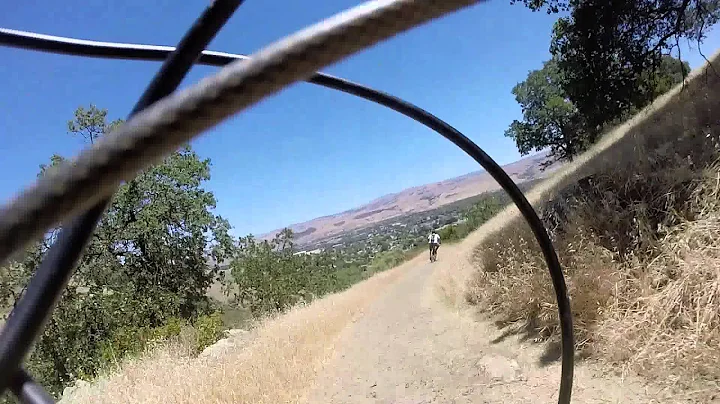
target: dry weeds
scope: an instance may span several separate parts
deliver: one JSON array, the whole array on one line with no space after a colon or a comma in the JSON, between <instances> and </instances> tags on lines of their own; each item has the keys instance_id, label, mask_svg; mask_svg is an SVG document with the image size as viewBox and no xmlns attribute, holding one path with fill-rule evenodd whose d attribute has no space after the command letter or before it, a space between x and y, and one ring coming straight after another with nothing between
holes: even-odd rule
<instances>
[{"instance_id":1,"label":"dry weeds","mask_svg":"<svg viewBox=\"0 0 720 404\"><path fill-rule=\"evenodd\" d=\"M606 360L628 371L636 372L672 387L702 388L696 399L720 398L720 202L720 167L716 164L720 151L720 76L706 66L693 72L684 88L675 88L633 119L607 135L592 149L552 178L530 192L529 200L542 209L561 203L566 208L559 227L553 231L554 242L565 271L575 319L576 341L581 353ZM510 208L469 237L477 248L467 251L476 266L464 288L447 286L459 283L441 279L442 291L456 302L462 300L499 319L502 326L512 325L530 337L549 338L556 336L557 308L547 270L532 233L514 208ZM711 59L716 70L720 63L719 52ZM577 187L579 179L589 182L591 186Z\"/></svg>"},{"instance_id":2,"label":"dry weeds","mask_svg":"<svg viewBox=\"0 0 720 404\"><path fill-rule=\"evenodd\" d=\"M673 89L647 109L608 135L589 151L527 195L536 206L559 190L590 174L607 173L614 167L627 174L638 173L645 178L674 161L673 167L690 171L689 205L670 191L662 206L690 207L692 215L668 211L669 227L657 238L634 235L628 239L629 250L623 255L609 247L607 235L591 225L601 223L606 230L621 230L625 223L611 194L587 210L575 210L562 238L556 241L564 265L573 302L579 344L585 353L600 355L645 374L671 382L688 383L697 378L712 382L720 370L718 333L720 286L718 246L719 216L717 186L707 175L699 182L696 169L713 156L718 132L710 131L720 115L720 78L707 68L694 71L685 90ZM366 306L404 270L418 264L417 258L389 272L377 275L344 292L314 302L257 325L249 337L232 339L226 344L223 356L192 358L177 346L166 345L151 352L147 357L125 362L118 370L76 391L70 402L286 403L300 401L320 370L334 354L334 344L343 329L361 314ZM525 329L553 336L556 309L543 262L539 259L532 239L514 208L508 208L466 239L456 250L471 259L456 259L439 274L437 286L448 302L457 306L471 302L509 321L530 324ZM667 169L650 190L663 189L657 185L674 178ZM615 214L603 219L599 216L600 206ZM677 157L692 156L693 161L679 166ZM632 183L629 175L608 184ZM634 222L633 229L649 229ZM640 244L646 251L634 255ZM720 64L720 55L715 55L713 63ZM474 259L481 269L469 264Z\"/></svg>"},{"instance_id":3,"label":"dry weeds","mask_svg":"<svg viewBox=\"0 0 720 404\"><path fill-rule=\"evenodd\" d=\"M678 226L663 240L661 255L648 264L637 262L624 267L640 274L626 280L621 286L624 293L616 293L612 302L606 309L607 315L597 326L599 340L598 349L606 358L619 364L629 364L632 369L646 376L655 378L660 377L667 382L691 385L699 381L719 381L720 357L720 214L715 215Z\"/></svg>"},{"instance_id":4,"label":"dry weeds","mask_svg":"<svg viewBox=\"0 0 720 404\"><path fill-rule=\"evenodd\" d=\"M365 307L383 290L397 279L403 270L417 264L412 260L398 268L378 274L345 291L291 310L285 314L263 320L251 332L249 336L229 338L220 355L203 355L197 358L189 357L181 346L169 344L161 346L142 358L127 361L116 371L78 389L62 401L75 403L120 402L147 403L292 403L300 401L320 369L334 353L334 342L342 330L362 313Z\"/></svg>"}]
</instances>

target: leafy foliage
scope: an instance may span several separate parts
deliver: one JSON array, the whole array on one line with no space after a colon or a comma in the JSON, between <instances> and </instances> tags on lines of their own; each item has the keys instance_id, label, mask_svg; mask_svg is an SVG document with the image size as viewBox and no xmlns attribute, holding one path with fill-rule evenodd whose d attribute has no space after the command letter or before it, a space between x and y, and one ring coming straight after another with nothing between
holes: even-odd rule
<instances>
[{"instance_id":1,"label":"leafy foliage","mask_svg":"<svg viewBox=\"0 0 720 404\"><path fill-rule=\"evenodd\" d=\"M110 253L115 257L113 277L120 276L121 283L143 306L144 316L156 324L162 323L164 316L178 315L183 318L190 318L207 305L206 290L218 276L219 265L208 265L207 255L211 256L215 263L224 261L233 250L231 239L227 233L230 227L227 221L210 213L216 203L213 194L200 188L201 183L210 179L209 160L201 160L188 145L166 159L164 163L147 170L120 190L104 219L99 233L101 238L106 236L102 249L90 249L88 256Z\"/></svg>"},{"instance_id":2,"label":"leafy foliage","mask_svg":"<svg viewBox=\"0 0 720 404\"><path fill-rule=\"evenodd\" d=\"M336 282L335 265L331 256L327 254L295 254L292 230L284 229L271 241L258 242L252 235L239 239L237 255L231 264L232 278L237 286L236 301L250 308L253 313L258 314L266 312L281 311L301 302L308 301L334 290Z\"/></svg>"},{"instance_id":3,"label":"leafy foliage","mask_svg":"<svg viewBox=\"0 0 720 404\"><path fill-rule=\"evenodd\" d=\"M534 151L539 151L549 148L552 159L547 162L548 164L558 160L569 160L584 149L588 141L585 131L583 118L576 107L567 97L562 87L563 76L556 60L553 59L544 63L543 69L530 72L526 80L516 85L512 91L523 112L523 121L514 120L506 131L505 136L514 139L519 151L524 155Z\"/></svg>"},{"instance_id":4,"label":"leafy foliage","mask_svg":"<svg viewBox=\"0 0 720 404\"><path fill-rule=\"evenodd\" d=\"M387 270L393 268L411 258L414 256L416 251L413 250L409 251L395 250L387 250L376 255L368 265L367 269L368 275Z\"/></svg>"},{"instance_id":5,"label":"leafy foliage","mask_svg":"<svg viewBox=\"0 0 720 404\"><path fill-rule=\"evenodd\" d=\"M621 29L625 40L641 39L650 43L654 49L671 48L673 44L670 39L686 38L695 41L702 41L705 37L705 30L718 21L718 0L612 0L608 1L594 0L510 0L511 4L521 3L533 11L545 11L549 14L564 12L571 12L576 9L586 7L603 7L616 10L619 15L615 18L628 22Z\"/></svg>"},{"instance_id":6,"label":"leafy foliage","mask_svg":"<svg viewBox=\"0 0 720 404\"><path fill-rule=\"evenodd\" d=\"M188 145L173 154L162 163L150 168L121 187L99 224L85 252L44 333L37 343L28 362L29 370L56 395L77 378L92 378L104 366L126 355L140 352L150 340L176 335L181 324L198 320L203 328L200 346L217 337L215 317L204 318L214 310L205 292L218 276L220 263L232 254L234 247L228 234L229 222L212 213L216 202L213 194L203 189L202 184L210 178L210 161L200 159ZM55 228L14 261L0 277L0 298L9 305L20 295L30 275L38 265L60 230ZM93 142L122 121L107 122L107 111L92 106L88 109L78 108L74 120L68 123L69 131ZM63 162L63 157L54 155L48 165L40 165L40 176ZM209 264L208 256L215 264Z\"/></svg>"},{"instance_id":7,"label":"leafy foliage","mask_svg":"<svg viewBox=\"0 0 720 404\"><path fill-rule=\"evenodd\" d=\"M546 166L556 161L569 161L596 141L603 128L629 116L648 104L655 98L667 91L682 80L689 69L689 64L669 56L663 56L657 69L643 71L636 77L630 89L624 92L635 99L621 100L619 93L614 96L608 92L576 91L579 95L574 98L571 93L566 92L566 88L570 87L568 76L572 74L561 68L562 64L556 58L545 62L542 69L531 71L526 80L516 85L512 91L523 112L523 121L514 120L506 131L505 136L512 138L521 154L525 155L535 151L548 150L550 158L543 164ZM583 112L574 104L573 99L577 99L590 106Z\"/></svg>"},{"instance_id":8,"label":"leafy foliage","mask_svg":"<svg viewBox=\"0 0 720 404\"><path fill-rule=\"evenodd\" d=\"M665 36L671 32L681 35L675 28L680 16L674 11L647 1L610 0L602 2L584 1L574 8L570 17L559 19L555 25L550 49L565 75L563 89L586 119L591 131L595 133L606 123L621 117L628 110L641 108L650 103L658 94L655 84L669 76L676 77L673 71L668 72L663 69L677 67L683 68L687 65L663 63L663 51L670 51L674 47ZM681 78L689 72L689 66L680 73ZM660 14L668 15L663 19Z\"/></svg>"},{"instance_id":9,"label":"leafy foliage","mask_svg":"<svg viewBox=\"0 0 720 404\"><path fill-rule=\"evenodd\" d=\"M496 198L491 197L482 200L471 206L464 214L464 221L460 223L447 226L439 230L438 234L440 235L442 241L447 242L451 242L460 240L476 229L503 209L505 204Z\"/></svg>"},{"instance_id":10,"label":"leafy foliage","mask_svg":"<svg viewBox=\"0 0 720 404\"><path fill-rule=\"evenodd\" d=\"M551 157L548 163L558 160L568 160L598 140L604 129L626 119L683 79L689 71L689 64L671 56L672 52L679 52L678 41L682 38L701 43L708 27L716 23L720 17L720 1L715 0L511 0L511 4L521 2L533 11L545 10L549 13L565 12L570 15L558 19L554 26L550 49L553 56L541 69L530 72L527 79L512 90L523 110L523 121L513 121L505 135L514 138L521 154L548 149Z\"/></svg>"},{"instance_id":11,"label":"leafy foliage","mask_svg":"<svg viewBox=\"0 0 720 404\"><path fill-rule=\"evenodd\" d=\"M81 136L92 145L97 138L109 132L116 126L122 123L121 119L107 123L107 117L108 111L105 109L100 109L91 103L87 110L83 106L77 108L74 114L74 119L67 123L68 132L76 136Z\"/></svg>"},{"instance_id":12,"label":"leafy foliage","mask_svg":"<svg viewBox=\"0 0 720 404\"><path fill-rule=\"evenodd\" d=\"M194 346L196 353L200 353L205 348L211 345L220 339L223 334L223 323L220 311L216 311L208 315L200 316L194 323L193 328L196 332L196 337ZM178 335L179 333L179 327L178 329Z\"/></svg>"}]
</instances>

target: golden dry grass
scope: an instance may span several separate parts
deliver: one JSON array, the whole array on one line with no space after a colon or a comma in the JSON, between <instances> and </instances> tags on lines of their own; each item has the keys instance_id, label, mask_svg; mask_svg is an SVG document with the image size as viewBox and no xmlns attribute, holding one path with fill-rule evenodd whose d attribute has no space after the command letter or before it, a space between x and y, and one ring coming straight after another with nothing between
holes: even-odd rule
<instances>
[{"instance_id":1,"label":"golden dry grass","mask_svg":"<svg viewBox=\"0 0 720 404\"><path fill-rule=\"evenodd\" d=\"M619 262L615 253L604 247L602 238L580 225L584 218L597 217L597 209L588 209L592 216L576 212L575 224L558 244L572 297L581 348L616 362L635 364L634 369L656 375L664 365L667 380L682 380L682 371L688 369L707 380L720 368L716 355L718 319L718 211L711 202L716 188L707 174L692 193L697 217L676 223L666 236L649 246L655 253L652 261L629 257ZM283 315L262 321L244 338L232 337L220 356L192 358L180 347L168 344L152 351L144 357L123 363L116 371L76 391L66 402L281 403L301 402L315 377L334 354L334 343L347 325L354 321L373 300L403 272L425 259L424 254L393 270L381 273L343 292L294 309ZM509 207L468 237L456 250L467 258L448 260L453 264L440 267L437 288L450 303L457 306L473 303L508 320L532 320L535 330L552 336L556 309L543 264L536 253L516 209ZM536 206L578 178L593 173L609 173L613 167L620 173L651 173L684 153L702 157L697 161L708 161L710 155L705 135L688 129L701 129L701 123L719 115L720 78L711 71L701 69L693 72L685 89L675 88L626 124L604 137L595 147L529 193L528 197ZM668 276L667 268L676 268L676 275ZM606 223L622 226L622 219ZM659 177L670 184L672 176ZM658 163L656 156L667 158Z\"/></svg>"},{"instance_id":2,"label":"golden dry grass","mask_svg":"<svg viewBox=\"0 0 720 404\"><path fill-rule=\"evenodd\" d=\"M708 399L719 391L720 373L720 210L718 188L720 169L716 163L720 152L720 52L710 58L714 68L707 65L692 72L685 85L673 89L629 121L608 134L590 150L527 194L536 209L564 194L583 177L592 176L592 185L570 191L575 200L562 231L553 239L566 275L575 320L576 340L579 351L649 377L673 387L700 388L694 399ZM458 306L469 305L530 336L544 338L556 336L557 308L549 276L533 235L514 207L510 207L465 239L463 254L475 265L460 264L448 269L438 278L438 289L448 301Z\"/></svg>"},{"instance_id":3,"label":"golden dry grass","mask_svg":"<svg viewBox=\"0 0 720 404\"><path fill-rule=\"evenodd\" d=\"M613 295L613 300L607 305L606 314L596 327L599 343L597 348L605 358L619 364L629 364L632 369L648 377L661 377L667 382L688 385L698 381L719 381L720 357L720 215L717 213L677 227L661 242L661 254L651 262L643 265L640 261L624 268L642 273L622 283L623 293Z\"/></svg>"},{"instance_id":4,"label":"golden dry grass","mask_svg":"<svg viewBox=\"0 0 720 404\"><path fill-rule=\"evenodd\" d=\"M116 402L149 403L299 403L315 378L317 373L334 353L334 342L344 328L361 314L374 298L399 277L401 273L417 263L412 260L395 269L378 274L343 292L295 308L284 314L261 321L245 337L231 337L219 353L195 358L186 355L182 346L167 344L153 350L143 357L125 362L114 372L78 389L70 396L64 398L63 402L81 403Z\"/></svg>"}]
</instances>

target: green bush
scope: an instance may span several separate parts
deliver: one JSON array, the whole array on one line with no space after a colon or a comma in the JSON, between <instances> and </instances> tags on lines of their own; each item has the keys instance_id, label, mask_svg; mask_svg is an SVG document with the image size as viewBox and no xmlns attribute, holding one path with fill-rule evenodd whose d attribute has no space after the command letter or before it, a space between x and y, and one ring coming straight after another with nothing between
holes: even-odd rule
<instances>
[{"instance_id":1,"label":"green bush","mask_svg":"<svg viewBox=\"0 0 720 404\"><path fill-rule=\"evenodd\" d=\"M151 339L156 340L166 340L179 335L183 328L187 323L186 321L176 317L170 317L164 325L154 328L151 333Z\"/></svg>"},{"instance_id":2,"label":"green bush","mask_svg":"<svg viewBox=\"0 0 720 404\"><path fill-rule=\"evenodd\" d=\"M208 315L203 315L197 318L193 325L196 331L195 351L198 353L202 352L205 348L215 343L223 336L224 326L222 319L222 312L216 311Z\"/></svg>"},{"instance_id":3,"label":"green bush","mask_svg":"<svg viewBox=\"0 0 720 404\"><path fill-rule=\"evenodd\" d=\"M144 350L150 334L149 330L145 328L131 327L121 327L114 332L111 338L100 343L100 354L101 362L99 368L104 364L115 364L128 355L134 355L138 354Z\"/></svg>"},{"instance_id":4,"label":"green bush","mask_svg":"<svg viewBox=\"0 0 720 404\"><path fill-rule=\"evenodd\" d=\"M450 225L443 228L438 231L440 237L443 242L450 242L460 240L462 237L461 233L468 227L459 224L454 225Z\"/></svg>"},{"instance_id":5,"label":"green bush","mask_svg":"<svg viewBox=\"0 0 720 404\"><path fill-rule=\"evenodd\" d=\"M361 267L359 264L353 264L338 268L336 274L337 286L337 290L343 290L350 287L363 279L367 277L365 268Z\"/></svg>"},{"instance_id":6,"label":"green bush","mask_svg":"<svg viewBox=\"0 0 720 404\"><path fill-rule=\"evenodd\" d=\"M171 317L165 324L154 328L131 326L124 326L115 330L110 338L100 343L100 360L98 368L105 368L114 364L125 357L138 355L145 351L149 344L153 342L165 341L178 336L187 324L184 320L175 317Z\"/></svg>"},{"instance_id":7,"label":"green bush","mask_svg":"<svg viewBox=\"0 0 720 404\"><path fill-rule=\"evenodd\" d=\"M411 256L408 252L396 249L395 250L391 250L380 253L373 258L368 266L368 272L372 274L390 269L406 261Z\"/></svg>"},{"instance_id":8,"label":"green bush","mask_svg":"<svg viewBox=\"0 0 720 404\"><path fill-rule=\"evenodd\" d=\"M178 334L187 321L212 311L206 292L219 275L219 262L230 256L234 247L228 232L230 223L213 213L216 203L214 195L203 188L203 183L210 179L210 161L199 157L190 146L185 146L121 186L102 217L70 282L27 361L28 371L57 398L64 388L79 378L89 380L96 376L101 369L127 356L142 352L150 342L170 338ZM25 251L16 255L8 267L0 269L0 302L10 308L56 238L59 229L52 229ZM78 108L67 128L70 133L80 135L92 143L119 123L107 121L107 112L91 105L89 109ZM65 162L61 156L53 155L49 164L40 166L40 177ZM212 335L204 330L202 344L210 340ZM208 262L208 253L212 258L213 265Z\"/></svg>"},{"instance_id":9,"label":"green bush","mask_svg":"<svg viewBox=\"0 0 720 404\"><path fill-rule=\"evenodd\" d=\"M240 238L236 256L231 263L231 273L233 282L237 285L235 302L250 309L254 315L285 310L301 302L306 302L318 297L337 290L337 284L335 258L327 254L307 255L295 254L292 231L286 228L271 241L258 242L251 236Z\"/></svg>"},{"instance_id":10,"label":"green bush","mask_svg":"<svg viewBox=\"0 0 720 404\"><path fill-rule=\"evenodd\" d=\"M469 208L463 216L464 220L463 222L441 228L438 232L443 242L452 242L461 240L499 212L505 206L495 195L481 200Z\"/></svg>"}]
</instances>

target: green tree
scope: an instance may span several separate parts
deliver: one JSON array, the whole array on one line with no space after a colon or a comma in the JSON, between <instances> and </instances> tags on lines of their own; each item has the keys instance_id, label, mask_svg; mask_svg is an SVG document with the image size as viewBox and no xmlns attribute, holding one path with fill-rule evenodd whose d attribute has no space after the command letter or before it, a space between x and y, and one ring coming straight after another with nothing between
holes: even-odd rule
<instances>
[{"instance_id":1,"label":"green tree","mask_svg":"<svg viewBox=\"0 0 720 404\"><path fill-rule=\"evenodd\" d=\"M569 17L560 18L555 25L550 49L564 75L562 86L565 93L576 106L587 122L592 142L606 124L623 118L649 104L661 90L666 91L670 86L658 86L662 82L678 83L689 71L687 63L668 63L668 57L663 57L663 53L672 51L677 46L670 38L677 40L681 36L696 37L694 31L686 29L687 11L680 11L687 1L668 7L664 6L669 2L625 0L576 1ZM711 12L710 17L716 18Z\"/></svg>"},{"instance_id":2,"label":"green tree","mask_svg":"<svg viewBox=\"0 0 720 404\"><path fill-rule=\"evenodd\" d=\"M329 254L295 254L292 231L286 228L275 236L271 241L258 241L251 235L239 238L237 254L231 264L232 277L237 287L236 302L250 308L254 315L285 310L300 302L307 301L335 290L337 286L335 259Z\"/></svg>"},{"instance_id":3,"label":"green tree","mask_svg":"<svg viewBox=\"0 0 720 404\"><path fill-rule=\"evenodd\" d=\"M607 1L597 0L510 0L511 4L521 3L533 11L539 11L543 10L550 14L562 12L572 12L578 8L598 6L616 10L618 20L622 19L627 23L618 30L623 34L621 39L627 43L634 41L644 41L650 43L650 50L657 50L677 47L677 39L686 38L692 41L701 42L705 39L707 29L716 23L720 14L720 2L716 0L611 0Z\"/></svg>"},{"instance_id":4,"label":"green tree","mask_svg":"<svg viewBox=\"0 0 720 404\"><path fill-rule=\"evenodd\" d=\"M105 109L100 109L91 103L88 110L81 106L77 108L74 114L74 119L68 122L68 132L73 135L82 137L91 144L99 137L110 132L112 128L122 123L121 119L109 122L107 120L108 111Z\"/></svg>"},{"instance_id":5,"label":"green tree","mask_svg":"<svg viewBox=\"0 0 720 404\"><path fill-rule=\"evenodd\" d=\"M136 300L144 302L146 315L154 324L161 323L164 317L171 316L190 318L206 308L208 300L205 294L207 289L219 276L219 264L229 257L232 250L232 241L228 233L230 227L227 221L211 212L217 204L212 193L202 189L201 184L210 178L210 160L201 160L188 145L166 159L163 164L148 169L120 189L103 221L100 236L108 241L102 248L109 250L117 258L113 261L117 267L112 276L120 276L119 282L133 294ZM208 265L208 256L212 257L214 265ZM94 249L95 254L101 255L105 252Z\"/></svg>"},{"instance_id":6,"label":"green tree","mask_svg":"<svg viewBox=\"0 0 720 404\"><path fill-rule=\"evenodd\" d=\"M668 91L677 84L683 81L687 74L690 70L690 66L688 62L667 55L663 55L657 68L653 70L646 71L641 74L640 81L643 87L648 93L645 97L644 101L649 102Z\"/></svg>"},{"instance_id":7,"label":"green tree","mask_svg":"<svg viewBox=\"0 0 720 404\"><path fill-rule=\"evenodd\" d=\"M569 160L597 141L605 128L626 119L682 80L689 70L689 64L671 56L661 54L664 45L656 40L642 35L657 35L656 31L648 21L658 21L657 17L641 18L638 14L658 12L647 4L633 5L622 0L588 1L566 2L525 2L532 7L569 7L572 11L570 17L559 19L555 25L551 47L552 59L544 63L543 68L530 72L526 80L514 87L512 91L523 110L523 120L514 120L504 135L514 139L519 151L524 155L534 151L548 150L550 158L545 163ZM628 29L627 24L646 24L645 32L638 28Z\"/></svg>"},{"instance_id":8,"label":"green tree","mask_svg":"<svg viewBox=\"0 0 720 404\"><path fill-rule=\"evenodd\" d=\"M523 112L523 121L514 120L506 131L505 136L512 138L522 155L526 155L534 151L549 149L550 158L546 164L556 161L570 160L585 148L588 142L583 119L575 105L568 99L562 88L563 77L556 61L552 59L544 63L542 69L531 71L526 80L516 85L512 91Z\"/></svg>"},{"instance_id":9,"label":"green tree","mask_svg":"<svg viewBox=\"0 0 720 404\"><path fill-rule=\"evenodd\" d=\"M232 255L234 247L228 232L230 223L212 212L216 203L213 194L203 189L202 184L210 178L210 161L202 159L187 145L175 152L162 163L147 169L134 179L121 186L99 224L67 288L28 361L28 367L34 375L58 397L62 388L78 378L92 378L108 360L115 360L141 346L141 342L153 335L149 330L161 328L178 317L190 321L213 310L205 291L218 276L220 263ZM0 298L6 301L16 298L56 237L56 228L21 255L16 256L11 265L12 270L0 277ZM122 121L107 122L107 111L92 106L88 109L78 108L68 128L72 134L81 135L90 143ZM63 158L55 154L48 165L40 165L40 176L63 162ZM209 265L210 256L215 264Z\"/></svg>"},{"instance_id":10,"label":"green tree","mask_svg":"<svg viewBox=\"0 0 720 404\"><path fill-rule=\"evenodd\" d=\"M720 0L511 0L511 3L521 3L534 11L544 10L548 13L568 12L569 16L560 18L555 24L550 50L563 76L561 87L565 96L577 109L585 122L585 135L589 143L594 143L604 128L625 118L647 105L656 97L680 81L689 71L689 65L667 56L675 52L679 53L679 40L684 39L696 42L699 46L705 38L707 29L720 19Z\"/></svg>"}]
</instances>

